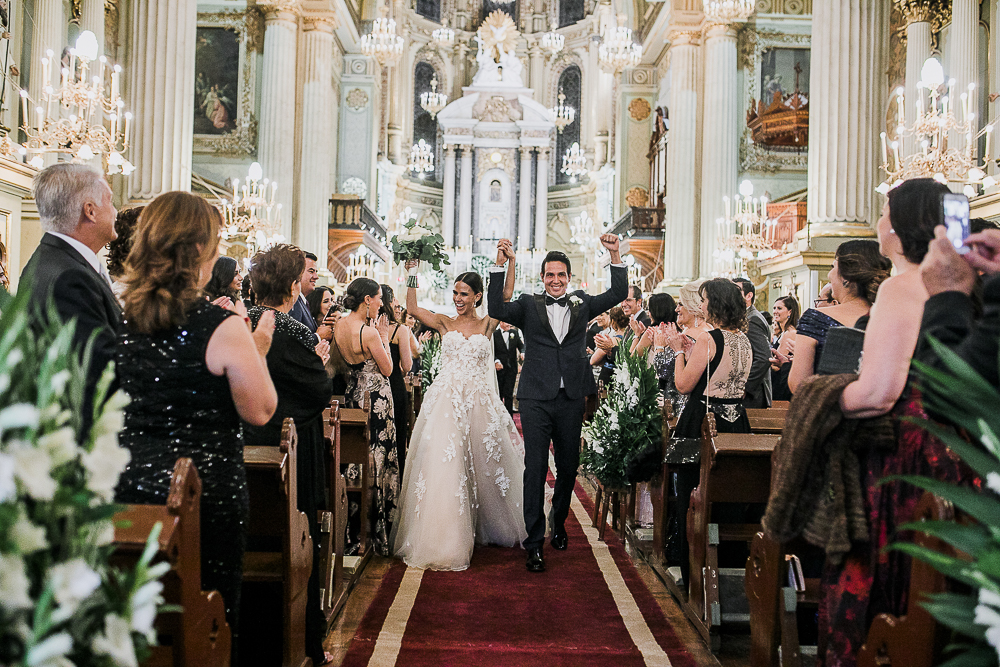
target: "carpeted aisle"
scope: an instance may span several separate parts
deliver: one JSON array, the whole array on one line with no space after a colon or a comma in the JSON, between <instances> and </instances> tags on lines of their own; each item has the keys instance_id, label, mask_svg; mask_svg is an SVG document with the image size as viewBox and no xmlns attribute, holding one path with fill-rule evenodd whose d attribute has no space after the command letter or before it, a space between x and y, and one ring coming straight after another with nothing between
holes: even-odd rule
<instances>
[{"instance_id":1,"label":"carpeted aisle","mask_svg":"<svg viewBox=\"0 0 1000 667\"><path fill-rule=\"evenodd\" d=\"M410 667L458 665L497 666L566 666L650 665L688 667L695 665L635 570L612 530L606 530L607 543L599 542L586 511L593 505L578 485L567 525L569 548L563 553L545 546L547 573L528 573L524 566L524 552L519 548L477 547L470 568L462 572L437 572L412 569L399 562L390 569L356 633L344 663L344 667L404 665Z\"/></svg>"}]
</instances>

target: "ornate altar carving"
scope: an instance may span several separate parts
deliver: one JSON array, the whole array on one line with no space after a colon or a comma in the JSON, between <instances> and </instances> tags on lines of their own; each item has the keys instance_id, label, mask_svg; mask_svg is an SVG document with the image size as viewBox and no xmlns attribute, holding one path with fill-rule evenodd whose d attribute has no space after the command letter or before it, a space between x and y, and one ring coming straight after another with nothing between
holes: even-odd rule
<instances>
[{"instance_id":1,"label":"ornate altar carving","mask_svg":"<svg viewBox=\"0 0 1000 667\"><path fill-rule=\"evenodd\" d=\"M485 100L480 111L478 113L479 120L489 122L496 122L503 123L515 121L520 119L521 113L510 104L501 96L493 96Z\"/></svg>"},{"instance_id":2,"label":"ornate altar carving","mask_svg":"<svg viewBox=\"0 0 1000 667\"><path fill-rule=\"evenodd\" d=\"M809 117L808 100L799 90L799 78L802 68L797 64L795 68L796 76L795 88L791 94L783 95L780 89L775 91L769 103L762 99L755 106L752 101L747 114L747 126L750 130L755 143L767 146L781 146L795 148L805 148L808 144Z\"/></svg>"},{"instance_id":3,"label":"ornate altar carving","mask_svg":"<svg viewBox=\"0 0 1000 667\"><path fill-rule=\"evenodd\" d=\"M645 207L648 203L649 200L648 191L644 188L636 186L628 190L626 194L626 201L630 207Z\"/></svg>"},{"instance_id":4,"label":"ornate altar carving","mask_svg":"<svg viewBox=\"0 0 1000 667\"><path fill-rule=\"evenodd\" d=\"M635 98L628 104L628 110L632 119L638 122L644 121L650 116L652 109L650 104L645 98Z\"/></svg>"},{"instance_id":5,"label":"ornate altar carving","mask_svg":"<svg viewBox=\"0 0 1000 667\"><path fill-rule=\"evenodd\" d=\"M358 112L362 111L367 107L369 98L368 94L363 90L359 88L355 88L349 91L345 99L346 104L351 111Z\"/></svg>"}]
</instances>

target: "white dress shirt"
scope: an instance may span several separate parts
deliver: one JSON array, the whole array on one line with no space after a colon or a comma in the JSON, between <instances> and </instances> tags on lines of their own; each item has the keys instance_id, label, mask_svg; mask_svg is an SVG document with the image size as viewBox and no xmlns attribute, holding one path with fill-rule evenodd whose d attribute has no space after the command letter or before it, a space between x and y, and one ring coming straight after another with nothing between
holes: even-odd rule
<instances>
[{"instance_id":1,"label":"white dress shirt","mask_svg":"<svg viewBox=\"0 0 1000 667\"><path fill-rule=\"evenodd\" d=\"M561 344L568 332L571 314L569 306L562 306L554 303L545 307L552 330L558 342Z\"/></svg>"}]
</instances>

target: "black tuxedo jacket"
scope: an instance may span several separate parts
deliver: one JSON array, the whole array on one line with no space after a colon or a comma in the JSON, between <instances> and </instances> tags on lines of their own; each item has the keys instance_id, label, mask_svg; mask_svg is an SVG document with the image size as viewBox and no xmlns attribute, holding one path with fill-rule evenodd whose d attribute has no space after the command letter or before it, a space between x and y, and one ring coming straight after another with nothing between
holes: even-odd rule
<instances>
[{"instance_id":1,"label":"black tuxedo jacket","mask_svg":"<svg viewBox=\"0 0 1000 667\"><path fill-rule=\"evenodd\" d=\"M47 304L50 294L61 321L77 320L73 343L81 352L91 336L96 333L90 366L87 372L85 415L91 415L90 403L95 385L109 362L113 360L117 337L124 332L124 327L121 308L109 285L71 245L58 237L46 233L25 267L24 276L29 282L36 321L48 322Z\"/></svg>"},{"instance_id":2,"label":"black tuxedo jacket","mask_svg":"<svg viewBox=\"0 0 1000 667\"><path fill-rule=\"evenodd\" d=\"M930 297L925 303L919 344L914 356L922 361L939 367L943 365L927 342L927 336L933 336L969 363L994 387L1000 387L998 375L998 342L1000 338L1000 274L986 278L983 284L983 314L979 320L975 320L972 300L963 293L953 291L940 293Z\"/></svg>"},{"instance_id":3,"label":"black tuxedo jacket","mask_svg":"<svg viewBox=\"0 0 1000 667\"><path fill-rule=\"evenodd\" d=\"M570 319L567 333L561 343L557 340L549 322L543 294L522 294L516 299L509 302L503 302L504 273L497 271L490 274L487 298L489 317L511 324L521 330L525 346L525 355L517 396L519 400L552 400L558 396L561 380L569 399L578 399L597 391L586 350L587 325L592 318L620 303L628 296L627 268L611 266L611 289L599 295L592 296L581 290L570 293Z\"/></svg>"}]
</instances>

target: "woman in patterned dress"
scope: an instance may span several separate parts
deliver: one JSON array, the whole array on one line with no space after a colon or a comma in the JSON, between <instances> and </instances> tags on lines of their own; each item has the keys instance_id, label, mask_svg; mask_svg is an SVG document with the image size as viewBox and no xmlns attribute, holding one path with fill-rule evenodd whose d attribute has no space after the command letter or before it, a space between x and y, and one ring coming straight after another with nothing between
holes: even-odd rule
<instances>
[{"instance_id":1,"label":"woman in patterned dress","mask_svg":"<svg viewBox=\"0 0 1000 667\"><path fill-rule=\"evenodd\" d=\"M335 330L334 341L348 368L345 402L347 408L360 408L364 406L365 394L369 395L370 417L370 457L372 493L368 527L375 552L380 555L391 555L389 536L395 519L399 488L399 464L397 456L393 401L389 378L393 369L389 346L390 329L386 317L377 315L382 303L381 290L378 283L368 278L357 278L347 287L343 303L348 314L340 319ZM348 528L348 549L356 553L358 541Z\"/></svg>"}]
</instances>

